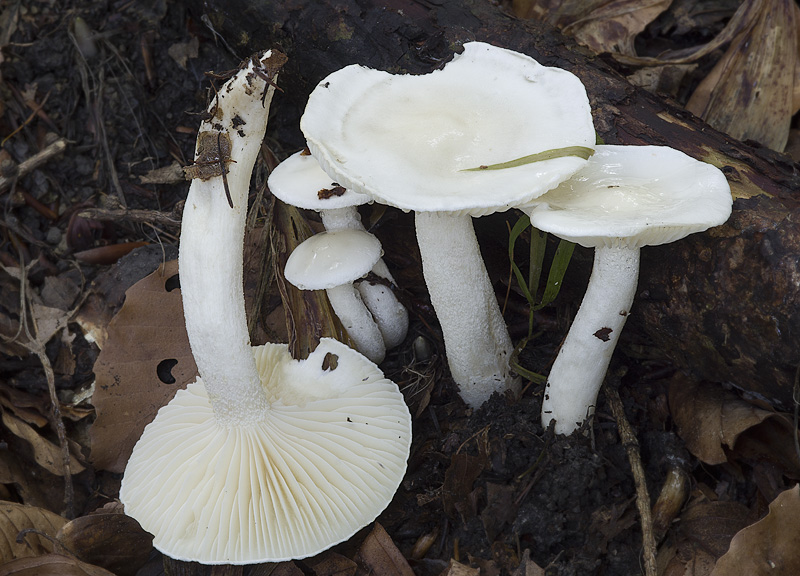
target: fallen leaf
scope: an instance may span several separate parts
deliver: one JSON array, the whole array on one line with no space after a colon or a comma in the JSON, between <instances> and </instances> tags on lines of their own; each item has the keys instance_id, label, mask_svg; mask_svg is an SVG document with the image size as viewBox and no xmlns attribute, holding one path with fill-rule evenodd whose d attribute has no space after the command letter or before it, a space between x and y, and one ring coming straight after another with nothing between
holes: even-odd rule
<instances>
[{"instance_id":1,"label":"fallen leaf","mask_svg":"<svg viewBox=\"0 0 800 576\"><path fill-rule=\"evenodd\" d=\"M728 461L729 456L754 461L764 459L779 465L787 474L796 478L800 476L800 462L793 446L794 429L789 419L780 414L759 408L741 399L734 393L712 383L690 381L686 376L678 375L672 380L669 390L669 406L680 435L690 452L707 464L721 464Z\"/></svg>"},{"instance_id":2,"label":"fallen leaf","mask_svg":"<svg viewBox=\"0 0 800 576\"><path fill-rule=\"evenodd\" d=\"M479 576L481 573L480 569L470 567L451 559L447 567L439 576Z\"/></svg>"},{"instance_id":3,"label":"fallen leaf","mask_svg":"<svg viewBox=\"0 0 800 576\"><path fill-rule=\"evenodd\" d=\"M512 576L545 576L545 570L530 558L530 550L526 548L524 551L519 567L513 572Z\"/></svg>"},{"instance_id":4,"label":"fallen leaf","mask_svg":"<svg viewBox=\"0 0 800 576\"><path fill-rule=\"evenodd\" d=\"M515 488L513 486L493 483L489 482L486 486L487 500L487 505L482 511L480 515L489 544L493 542L506 524L512 522L516 516L517 512L517 507L514 503Z\"/></svg>"},{"instance_id":5,"label":"fallen leaf","mask_svg":"<svg viewBox=\"0 0 800 576\"><path fill-rule=\"evenodd\" d=\"M7 411L2 411L2 421L6 428L16 436L26 441L32 448L35 462L53 474L63 475L63 462L62 449L39 434L35 429ZM70 473L75 474L79 473L85 469L74 456L70 456Z\"/></svg>"},{"instance_id":6,"label":"fallen leaf","mask_svg":"<svg viewBox=\"0 0 800 576\"><path fill-rule=\"evenodd\" d=\"M798 536L800 532L800 485L784 491L770 504L767 516L737 533L731 541L729 550L718 561L711 576L792 576L800 574L800 547L798 547Z\"/></svg>"},{"instance_id":7,"label":"fallen leaf","mask_svg":"<svg viewBox=\"0 0 800 576\"><path fill-rule=\"evenodd\" d=\"M609 52L630 55L635 55L634 40L648 25L670 6L672 0L614 0L597 7L584 17L564 27L563 32L574 37L578 42L587 46L598 53Z\"/></svg>"},{"instance_id":8,"label":"fallen leaf","mask_svg":"<svg viewBox=\"0 0 800 576\"><path fill-rule=\"evenodd\" d=\"M197 371L186 336L180 292L177 282L177 261L172 261L161 266L153 273L131 287L126 293L125 303L109 325L106 343L95 363L96 386L92 401L96 409L98 416L91 429L91 457L96 467L119 473L123 471L134 446L144 428L155 416L159 408L168 402L177 391L195 379Z\"/></svg>"},{"instance_id":9,"label":"fallen leaf","mask_svg":"<svg viewBox=\"0 0 800 576\"><path fill-rule=\"evenodd\" d=\"M305 564L310 567L316 576L352 576L356 574L358 566L354 561L346 557L331 551L327 551L306 560Z\"/></svg>"},{"instance_id":10,"label":"fallen leaf","mask_svg":"<svg viewBox=\"0 0 800 576\"><path fill-rule=\"evenodd\" d=\"M62 526L56 535L57 540L79 559L87 563L101 567L119 576L133 576L147 561L152 549L153 536L144 530L135 519L120 513L102 513L79 517Z\"/></svg>"},{"instance_id":11,"label":"fallen leaf","mask_svg":"<svg viewBox=\"0 0 800 576\"><path fill-rule=\"evenodd\" d=\"M383 527L376 522L374 528L365 539L358 551L355 560L367 573L377 576L415 576L407 561Z\"/></svg>"},{"instance_id":12,"label":"fallen leaf","mask_svg":"<svg viewBox=\"0 0 800 576\"><path fill-rule=\"evenodd\" d=\"M788 139L793 109L795 68L798 55L798 37L795 19L797 8L793 0L756 0L745 4L757 6L748 25L731 41L730 46L714 68L695 90L686 106L689 111L704 119L714 127L742 140L751 139L777 151L783 151Z\"/></svg>"},{"instance_id":13,"label":"fallen leaf","mask_svg":"<svg viewBox=\"0 0 800 576\"><path fill-rule=\"evenodd\" d=\"M90 565L73 558L57 554L50 554L32 558L22 558L0 566L0 576L115 576L114 574L102 568Z\"/></svg>"},{"instance_id":14,"label":"fallen leaf","mask_svg":"<svg viewBox=\"0 0 800 576\"><path fill-rule=\"evenodd\" d=\"M10 502L2 501L0 505L0 557L0 564L15 559L42 555L53 551L53 544L47 537L54 537L58 530L66 523L65 519L45 509ZM17 538L23 530L34 530L47 536L40 536L35 533L27 533L20 542Z\"/></svg>"},{"instance_id":15,"label":"fallen leaf","mask_svg":"<svg viewBox=\"0 0 800 576\"><path fill-rule=\"evenodd\" d=\"M457 518L459 513L466 519L473 516L474 512L471 500L471 495L474 483L483 470L486 462L485 458L462 453L457 453L452 455L450 464L445 474L442 492L443 504L445 513L452 518Z\"/></svg>"}]
</instances>

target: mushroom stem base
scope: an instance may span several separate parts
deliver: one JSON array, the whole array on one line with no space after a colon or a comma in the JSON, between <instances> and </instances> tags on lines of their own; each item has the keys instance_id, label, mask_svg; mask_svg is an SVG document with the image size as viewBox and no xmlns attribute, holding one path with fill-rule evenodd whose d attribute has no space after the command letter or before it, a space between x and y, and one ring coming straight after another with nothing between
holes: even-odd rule
<instances>
[{"instance_id":1,"label":"mushroom stem base","mask_svg":"<svg viewBox=\"0 0 800 576\"><path fill-rule=\"evenodd\" d=\"M629 314L638 282L640 250L621 247L600 247L596 249L592 272L584 299L553 365L546 385L542 410L542 422L545 429L555 419L555 433L569 434L581 426L584 421L594 413L596 399L621 332Z\"/></svg>"},{"instance_id":2,"label":"mushroom stem base","mask_svg":"<svg viewBox=\"0 0 800 576\"><path fill-rule=\"evenodd\" d=\"M451 375L459 387L460 395L469 406L477 408L496 391L503 392L507 390L518 391L519 381L510 374L509 361L513 347L492 286L482 258L470 216L451 213L417 212L416 217L416 230L426 284L442 329Z\"/></svg>"}]
</instances>

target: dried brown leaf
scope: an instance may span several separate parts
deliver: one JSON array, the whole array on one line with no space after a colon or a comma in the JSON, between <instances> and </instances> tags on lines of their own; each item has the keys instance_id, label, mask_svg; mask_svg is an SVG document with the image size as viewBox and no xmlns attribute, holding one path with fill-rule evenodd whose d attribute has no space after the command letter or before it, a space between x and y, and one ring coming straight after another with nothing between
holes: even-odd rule
<instances>
[{"instance_id":1,"label":"dried brown leaf","mask_svg":"<svg viewBox=\"0 0 800 576\"><path fill-rule=\"evenodd\" d=\"M487 504L480 514L488 542L492 543L496 538L506 524L512 522L516 516L517 512L517 507L514 503L514 496L516 491L514 486L494 483L489 482L486 487L487 499Z\"/></svg>"},{"instance_id":2,"label":"dried brown leaf","mask_svg":"<svg viewBox=\"0 0 800 576\"><path fill-rule=\"evenodd\" d=\"M305 561L305 564L311 568L316 576L355 576L358 566L356 562L346 557L331 551L327 551L312 558Z\"/></svg>"},{"instance_id":3,"label":"dried brown leaf","mask_svg":"<svg viewBox=\"0 0 800 576\"><path fill-rule=\"evenodd\" d=\"M22 558L0 566L0 576L115 576L114 574L102 568L85 563L73 558L56 554L50 554L33 558Z\"/></svg>"},{"instance_id":4,"label":"dried brown leaf","mask_svg":"<svg viewBox=\"0 0 800 576\"><path fill-rule=\"evenodd\" d=\"M530 550L525 548L519 567L513 572L512 576L545 576L545 570L530 558Z\"/></svg>"},{"instance_id":5,"label":"dried brown leaf","mask_svg":"<svg viewBox=\"0 0 800 576\"><path fill-rule=\"evenodd\" d=\"M737 533L731 542L729 550L718 561L711 576L737 576L741 575L754 576L787 576L800 574L800 547L798 547L798 534L800 534L800 486L782 492L770 505L768 516Z\"/></svg>"},{"instance_id":6,"label":"dried brown leaf","mask_svg":"<svg viewBox=\"0 0 800 576\"><path fill-rule=\"evenodd\" d=\"M578 42L587 46L598 53L609 52L635 56L634 39L671 4L672 0L612 0L594 9L586 16L564 27L564 33L573 36Z\"/></svg>"},{"instance_id":7,"label":"dried brown leaf","mask_svg":"<svg viewBox=\"0 0 800 576\"><path fill-rule=\"evenodd\" d=\"M726 52L711 72L700 84L687 104L687 109L704 119L716 128L742 140L751 139L775 150L782 151L787 143L793 108L794 92L794 80L798 55L796 12L797 8L793 0L759 0L758 7L751 24L734 37Z\"/></svg>"},{"instance_id":8,"label":"dried brown leaf","mask_svg":"<svg viewBox=\"0 0 800 576\"><path fill-rule=\"evenodd\" d=\"M444 511L452 518L457 518L459 513L467 519L474 515L471 496L474 483L485 467L486 462L485 458L462 453L455 453L451 458L451 462L445 474L442 492Z\"/></svg>"},{"instance_id":9,"label":"dried brown leaf","mask_svg":"<svg viewBox=\"0 0 800 576\"><path fill-rule=\"evenodd\" d=\"M133 576L147 561L151 551L153 536L142 529L138 522L132 518L119 513L102 513L79 517L62 526L55 538L80 560L106 569L118 576Z\"/></svg>"},{"instance_id":10,"label":"dried brown leaf","mask_svg":"<svg viewBox=\"0 0 800 576\"><path fill-rule=\"evenodd\" d=\"M98 416L91 430L91 457L97 467L120 473L124 469L133 447L147 424L154 418L158 409L169 401L179 389L184 387L196 377L196 368L186 336L180 292L177 288L177 261L164 264L153 273L134 285L127 291L125 304L108 326L108 339L95 364L96 386L93 400Z\"/></svg>"},{"instance_id":11,"label":"dried brown leaf","mask_svg":"<svg viewBox=\"0 0 800 576\"><path fill-rule=\"evenodd\" d=\"M675 539L661 547L658 554L659 574L666 576L709 576L717 559L726 551L734 534L748 524L750 512L744 505L731 502L710 502L705 501L692 504L683 513Z\"/></svg>"},{"instance_id":12,"label":"dried brown leaf","mask_svg":"<svg viewBox=\"0 0 800 576\"><path fill-rule=\"evenodd\" d=\"M702 461L709 464L720 464L728 461L729 456L749 460L768 460L778 465L788 474L794 477L800 476L800 463L793 447L793 427L788 418L776 413L762 409L742 400L736 394L714 384L690 381L681 375L674 377L669 390L670 409L680 434L689 450Z\"/></svg>"},{"instance_id":13,"label":"dried brown leaf","mask_svg":"<svg viewBox=\"0 0 800 576\"><path fill-rule=\"evenodd\" d=\"M481 574L481 570L477 568L473 568L464 564L460 563L455 560L451 559L447 567L439 576L478 576Z\"/></svg>"},{"instance_id":14,"label":"dried brown leaf","mask_svg":"<svg viewBox=\"0 0 800 576\"><path fill-rule=\"evenodd\" d=\"M362 543L355 560L366 572L375 576L415 576L407 561L383 527L376 522L374 528Z\"/></svg>"},{"instance_id":15,"label":"dried brown leaf","mask_svg":"<svg viewBox=\"0 0 800 576\"><path fill-rule=\"evenodd\" d=\"M45 509L10 502L2 501L0 505L0 546L0 564L19 558L37 556L48 553L53 551L53 543L45 536L41 536L35 533L28 533L19 544L17 540L20 533L24 530L35 530L52 538L62 526L66 523L65 519Z\"/></svg>"},{"instance_id":16,"label":"dried brown leaf","mask_svg":"<svg viewBox=\"0 0 800 576\"><path fill-rule=\"evenodd\" d=\"M52 474L63 475L63 464L62 449L42 436L32 427L7 411L2 412L2 422L9 432L26 441L31 447L36 463L44 468ZM70 472L74 474L79 473L85 469L74 456L70 456Z\"/></svg>"}]
</instances>

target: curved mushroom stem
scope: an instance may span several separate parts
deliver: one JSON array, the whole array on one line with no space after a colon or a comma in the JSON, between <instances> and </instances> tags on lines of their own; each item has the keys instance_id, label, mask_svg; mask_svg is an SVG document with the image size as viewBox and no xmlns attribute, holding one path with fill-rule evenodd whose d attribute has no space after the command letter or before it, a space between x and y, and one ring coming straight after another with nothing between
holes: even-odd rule
<instances>
[{"instance_id":1,"label":"curved mushroom stem","mask_svg":"<svg viewBox=\"0 0 800 576\"><path fill-rule=\"evenodd\" d=\"M638 282L640 249L623 247L600 247L595 250L594 264L586 293L565 340L559 351L550 372L545 391L542 410L542 423L545 428L555 419L555 432L559 434L569 434L578 428L594 412L596 399L623 327L629 314Z\"/></svg>"},{"instance_id":2,"label":"curved mushroom stem","mask_svg":"<svg viewBox=\"0 0 800 576\"><path fill-rule=\"evenodd\" d=\"M416 230L426 284L443 332L447 357L451 373L460 390L460 395L469 406L477 408L496 391L503 392L508 389L518 392L520 382L511 375L509 363L513 347L492 286L481 255L470 216L440 212L416 212Z\"/></svg>"},{"instance_id":3,"label":"curved mushroom stem","mask_svg":"<svg viewBox=\"0 0 800 576\"><path fill-rule=\"evenodd\" d=\"M184 208L179 255L179 269L186 327L193 355L218 421L223 426L262 420L267 402L251 348L245 315L242 274L244 230L251 173L265 132L269 107L274 87L266 87L263 79L253 72L253 62L241 70L221 90L208 109L215 117L202 123L199 132L195 168L213 172L210 177L193 179ZM273 53L269 51L259 57L265 64ZM227 165L228 172L223 179L222 165ZM262 105L262 95L266 88L267 94ZM227 191L234 206L229 206ZM224 151L229 148L229 159Z\"/></svg>"},{"instance_id":4,"label":"curved mushroom stem","mask_svg":"<svg viewBox=\"0 0 800 576\"><path fill-rule=\"evenodd\" d=\"M386 349L381 333L374 319L362 301L359 293L353 284L345 284L336 287L327 289L326 291L330 304L355 345L357 350L376 364L380 363L384 358Z\"/></svg>"}]
</instances>

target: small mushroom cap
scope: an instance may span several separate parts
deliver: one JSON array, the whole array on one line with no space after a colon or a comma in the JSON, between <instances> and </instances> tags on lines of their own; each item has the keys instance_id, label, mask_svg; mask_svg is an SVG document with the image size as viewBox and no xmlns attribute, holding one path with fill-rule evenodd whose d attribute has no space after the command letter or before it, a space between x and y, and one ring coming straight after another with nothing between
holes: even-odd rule
<instances>
[{"instance_id":1,"label":"small mushroom cap","mask_svg":"<svg viewBox=\"0 0 800 576\"><path fill-rule=\"evenodd\" d=\"M545 67L526 55L478 42L471 42L443 68L426 75L396 75L355 65L343 68L324 79L311 94L300 124L310 150L325 171L344 187L368 194L378 201L404 210L457 212L477 216L505 210L529 201L561 182L585 164L585 160L574 155L497 170L464 170L502 163L541 152L573 146L594 147L595 137L588 98L580 79L565 70Z\"/></svg>"},{"instance_id":2,"label":"small mushroom cap","mask_svg":"<svg viewBox=\"0 0 800 576\"><path fill-rule=\"evenodd\" d=\"M125 511L156 537L153 546L172 558L209 564L243 564L281 561L313 555L347 539L378 516L391 500L404 475L411 439L411 418L397 386L386 378L373 363L338 341L325 338L306 360L293 361L285 344L267 344L253 350L271 405L261 422L230 427L218 425L201 380L178 392L145 430L128 463L120 492Z\"/></svg>"},{"instance_id":3,"label":"small mushroom cap","mask_svg":"<svg viewBox=\"0 0 800 576\"><path fill-rule=\"evenodd\" d=\"M299 152L292 155L279 164L269 176L268 183L270 190L277 198L286 203L300 208L318 211L356 206L371 202L371 197L344 188L334 181L324 172L315 158L307 153Z\"/></svg>"},{"instance_id":4,"label":"small mushroom cap","mask_svg":"<svg viewBox=\"0 0 800 576\"><path fill-rule=\"evenodd\" d=\"M382 255L382 247L379 240L374 235L362 230L343 229L318 233L297 246L287 260L284 271L285 279L302 290L318 290L331 288L352 282L368 273Z\"/></svg>"},{"instance_id":5,"label":"small mushroom cap","mask_svg":"<svg viewBox=\"0 0 800 576\"><path fill-rule=\"evenodd\" d=\"M717 168L669 147L649 146L623 146L603 145L597 147L585 168L526 208L533 226L586 247L625 245L634 248L668 243L724 223L731 215L732 201L730 189L724 174Z\"/></svg>"}]
</instances>

